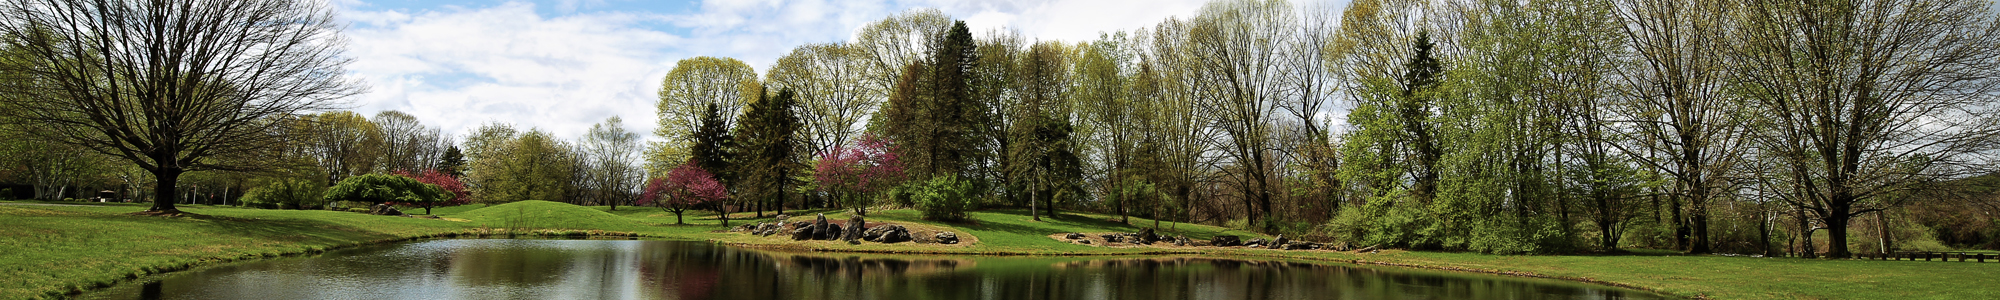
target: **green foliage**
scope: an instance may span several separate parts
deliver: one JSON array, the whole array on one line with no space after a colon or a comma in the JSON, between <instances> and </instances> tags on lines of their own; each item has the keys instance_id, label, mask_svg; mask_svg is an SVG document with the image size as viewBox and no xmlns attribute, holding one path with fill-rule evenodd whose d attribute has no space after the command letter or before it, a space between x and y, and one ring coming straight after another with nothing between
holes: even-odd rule
<instances>
[{"instance_id":1,"label":"green foliage","mask_svg":"<svg viewBox=\"0 0 2000 300\"><path fill-rule=\"evenodd\" d=\"M575 178L579 153L572 146L548 133L538 130L518 132L511 125L499 124L488 124L476 130L466 141L466 155L472 162L465 181L473 192L474 201L489 204L526 200L564 200L576 189Z\"/></svg>"},{"instance_id":2,"label":"green foliage","mask_svg":"<svg viewBox=\"0 0 2000 300\"><path fill-rule=\"evenodd\" d=\"M378 173L351 177L343 180L326 191L324 201L359 201L380 204L386 202L419 203L433 203L447 201L453 196L437 185L423 183L408 177Z\"/></svg>"},{"instance_id":3,"label":"green foliage","mask_svg":"<svg viewBox=\"0 0 2000 300\"><path fill-rule=\"evenodd\" d=\"M961 21L955 23L929 51L930 56L905 67L902 75L871 128L893 140L912 178L921 180L939 176L953 176L970 177L991 155L991 143L984 138L996 119L991 115L992 109L988 100L975 98L976 75L971 73L978 68L978 48L967 27Z\"/></svg>"},{"instance_id":4,"label":"green foliage","mask_svg":"<svg viewBox=\"0 0 2000 300\"><path fill-rule=\"evenodd\" d=\"M974 194L972 182L948 175L917 183L915 187L905 190L916 208L923 213L923 218L931 220L954 221L965 220L967 212L975 209L978 200Z\"/></svg>"},{"instance_id":5,"label":"green foliage","mask_svg":"<svg viewBox=\"0 0 2000 300\"><path fill-rule=\"evenodd\" d=\"M250 189L239 200L247 206L258 208L273 209L315 209L328 203L323 198L326 188L320 184L319 180L284 177L265 179L263 184Z\"/></svg>"},{"instance_id":6,"label":"green foliage","mask_svg":"<svg viewBox=\"0 0 2000 300\"><path fill-rule=\"evenodd\" d=\"M796 177L805 167L797 150L803 146L798 135L802 125L795 112L798 108L795 93L789 89L782 89L774 96L751 103L737 127L735 136L742 146L737 171L742 177L738 186L743 200L753 203L772 203L783 206L786 195L795 187Z\"/></svg>"}]
</instances>

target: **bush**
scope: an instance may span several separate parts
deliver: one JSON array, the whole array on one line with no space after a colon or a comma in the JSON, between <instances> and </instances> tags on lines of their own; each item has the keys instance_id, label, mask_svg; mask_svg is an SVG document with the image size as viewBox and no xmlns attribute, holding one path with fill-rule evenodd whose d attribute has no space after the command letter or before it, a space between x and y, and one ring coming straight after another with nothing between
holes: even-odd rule
<instances>
[{"instance_id":1,"label":"bush","mask_svg":"<svg viewBox=\"0 0 2000 300\"><path fill-rule=\"evenodd\" d=\"M263 185L248 190L240 200L247 206L256 208L275 209L315 209L325 204L322 198L324 190L316 181L312 180L285 178L271 180Z\"/></svg>"},{"instance_id":2,"label":"bush","mask_svg":"<svg viewBox=\"0 0 2000 300\"><path fill-rule=\"evenodd\" d=\"M941 176L908 188L903 189L916 208L922 212L924 219L952 221L965 220L966 212L974 209L977 202L971 194L973 187L971 182L959 179L954 176Z\"/></svg>"}]
</instances>

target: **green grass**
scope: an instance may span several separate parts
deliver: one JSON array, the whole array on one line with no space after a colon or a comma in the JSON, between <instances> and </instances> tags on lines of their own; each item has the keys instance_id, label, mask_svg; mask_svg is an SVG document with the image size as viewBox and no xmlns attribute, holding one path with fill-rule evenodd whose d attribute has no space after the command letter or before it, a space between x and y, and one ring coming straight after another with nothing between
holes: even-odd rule
<instances>
[{"instance_id":1,"label":"green grass","mask_svg":"<svg viewBox=\"0 0 2000 300\"><path fill-rule=\"evenodd\" d=\"M1042 255L1128 255L1174 253L1190 255L1326 261L1507 274L1594 282L1640 288L1679 296L1724 299L1999 299L2000 263L1822 260L1677 255L1658 251L1636 251L1633 255L1601 256L1576 255L1516 256L1390 250L1372 254L1238 249L1173 250L1092 247L1049 238L1050 234L1073 232L1130 232L1153 225L1151 220L1132 218L1131 225L1115 222L1114 216L1068 212L1058 217L1034 221L1021 210L991 210L971 212L974 221L959 223L920 220L917 212L906 210L873 211L865 218L870 222L889 222L953 230L978 242L958 246L801 241L722 232L720 216L709 212L688 212L686 225L675 225L674 215L652 207L585 207L546 201L525 201L491 206L471 205L433 209L444 220L378 216L347 212L246 209L200 205L181 206L182 210L206 216L173 218L130 216L145 205L10 201L16 203L88 204L84 206L0 205L0 299L57 297L146 275L226 261L318 252L334 248L436 236L493 232L502 228L571 234L634 235L659 238L709 240L742 245L833 251ZM1222 234L1256 238L1268 236L1213 226L1162 222L1162 233L1199 240ZM847 219L851 212L842 210L786 211L803 219L823 212L830 219ZM770 220L769 211L760 219L752 213L730 214L731 226Z\"/></svg>"},{"instance_id":2,"label":"green grass","mask_svg":"<svg viewBox=\"0 0 2000 300\"><path fill-rule=\"evenodd\" d=\"M500 228L560 229L629 231L642 230L644 226L634 220L587 207L563 203L537 200L528 200L485 207L441 216L449 218L467 219L476 224L489 227Z\"/></svg>"}]
</instances>

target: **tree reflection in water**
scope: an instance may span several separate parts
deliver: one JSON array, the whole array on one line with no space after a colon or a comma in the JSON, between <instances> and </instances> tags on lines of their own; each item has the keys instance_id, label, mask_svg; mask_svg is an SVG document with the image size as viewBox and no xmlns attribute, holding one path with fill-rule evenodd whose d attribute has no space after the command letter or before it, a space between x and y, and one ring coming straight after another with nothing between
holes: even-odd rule
<instances>
[{"instance_id":1,"label":"tree reflection in water","mask_svg":"<svg viewBox=\"0 0 2000 300\"><path fill-rule=\"evenodd\" d=\"M183 272L87 294L84 298L115 299L336 299L365 298L490 299L1022 299L1656 299L1657 295L1585 284L1481 275L1275 261L1255 261L1185 257L1012 257L890 255L847 253L798 253L749 250L704 242L567 240L436 240L339 251L319 256L258 261Z\"/></svg>"}]
</instances>

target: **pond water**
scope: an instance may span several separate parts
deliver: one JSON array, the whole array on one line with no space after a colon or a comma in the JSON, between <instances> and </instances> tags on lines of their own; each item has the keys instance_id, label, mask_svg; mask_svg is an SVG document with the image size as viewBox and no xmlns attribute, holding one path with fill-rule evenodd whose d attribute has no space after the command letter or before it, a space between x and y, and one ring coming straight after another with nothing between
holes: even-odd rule
<instances>
[{"instance_id":1,"label":"pond water","mask_svg":"<svg viewBox=\"0 0 2000 300\"><path fill-rule=\"evenodd\" d=\"M82 295L86 299L881 299L907 300L936 299L1641 299L1662 299L1658 294L1562 281L1358 266L1181 257L1011 257L772 252L685 241L469 239L443 239L338 250L315 256L261 260L202 268L143 279Z\"/></svg>"}]
</instances>

